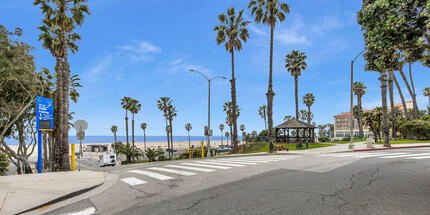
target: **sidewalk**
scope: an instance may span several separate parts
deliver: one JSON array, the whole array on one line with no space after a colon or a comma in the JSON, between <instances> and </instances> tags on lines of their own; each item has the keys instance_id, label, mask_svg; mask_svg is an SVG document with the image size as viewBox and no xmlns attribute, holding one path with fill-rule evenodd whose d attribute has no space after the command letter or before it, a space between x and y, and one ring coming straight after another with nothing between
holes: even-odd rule
<instances>
[{"instance_id":1,"label":"sidewalk","mask_svg":"<svg viewBox=\"0 0 430 215\"><path fill-rule=\"evenodd\" d=\"M0 179L0 214L14 214L19 213L59 200L83 193L104 183L105 179L103 173L88 171L75 171L71 172L61 172L23 175L1 176Z\"/></svg>"}]
</instances>

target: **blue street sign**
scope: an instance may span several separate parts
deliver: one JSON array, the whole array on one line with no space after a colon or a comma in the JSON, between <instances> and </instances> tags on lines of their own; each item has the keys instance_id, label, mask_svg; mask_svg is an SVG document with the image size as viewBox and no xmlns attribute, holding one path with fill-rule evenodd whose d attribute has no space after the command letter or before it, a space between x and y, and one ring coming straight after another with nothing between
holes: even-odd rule
<instances>
[{"instance_id":1,"label":"blue street sign","mask_svg":"<svg viewBox=\"0 0 430 215\"><path fill-rule=\"evenodd\" d=\"M51 99L39 96L36 96L36 128L38 131L38 161L37 165L38 169L38 173L42 173L42 131L53 131L54 125L54 110L53 99Z\"/></svg>"},{"instance_id":2,"label":"blue street sign","mask_svg":"<svg viewBox=\"0 0 430 215\"><path fill-rule=\"evenodd\" d=\"M48 131L52 131L54 127L54 112L53 99L45 98L46 97L37 96L36 99L36 115L37 119L36 122L36 126L37 130Z\"/></svg>"}]
</instances>

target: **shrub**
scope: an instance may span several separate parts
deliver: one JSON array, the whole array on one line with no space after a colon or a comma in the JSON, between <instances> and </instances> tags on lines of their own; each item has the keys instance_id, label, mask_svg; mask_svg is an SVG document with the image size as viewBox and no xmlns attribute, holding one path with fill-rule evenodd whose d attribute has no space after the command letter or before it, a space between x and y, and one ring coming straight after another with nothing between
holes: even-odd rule
<instances>
[{"instance_id":1,"label":"shrub","mask_svg":"<svg viewBox=\"0 0 430 215\"><path fill-rule=\"evenodd\" d=\"M318 141L321 142L330 142L330 138L327 136L322 136L318 138Z\"/></svg>"},{"instance_id":2,"label":"shrub","mask_svg":"<svg viewBox=\"0 0 430 215\"><path fill-rule=\"evenodd\" d=\"M148 148L150 147L146 148L145 153L146 157L150 160L148 161L150 162L154 161L157 156L159 156L159 151L154 148Z\"/></svg>"},{"instance_id":3,"label":"shrub","mask_svg":"<svg viewBox=\"0 0 430 215\"><path fill-rule=\"evenodd\" d=\"M406 122L400 127L400 131L404 137L412 135L415 139L422 140L426 140L430 139L430 121L418 120L413 120L411 121Z\"/></svg>"},{"instance_id":4,"label":"shrub","mask_svg":"<svg viewBox=\"0 0 430 215\"><path fill-rule=\"evenodd\" d=\"M8 168L10 163L9 158L7 155L7 154L0 152L0 176L3 176L7 174L5 173L7 173L9 169Z\"/></svg>"}]
</instances>

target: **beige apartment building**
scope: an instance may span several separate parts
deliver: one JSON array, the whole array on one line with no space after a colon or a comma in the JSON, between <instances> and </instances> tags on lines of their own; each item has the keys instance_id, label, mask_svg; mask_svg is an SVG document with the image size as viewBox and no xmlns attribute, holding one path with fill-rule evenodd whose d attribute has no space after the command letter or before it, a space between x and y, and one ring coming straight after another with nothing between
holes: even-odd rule
<instances>
[{"instance_id":1,"label":"beige apartment building","mask_svg":"<svg viewBox=\"0 0 430 215\"><path fill-rule=\"evenodd\" d=\"M334 116L334 139L339 140L350 136L350 112L346 112ZM359 136L359 130L358 123L356 119L353 119L353 132L355 137ZM372 133L366 124L365 125L364 123L363 128L364 137L368 137ZM408 109L412 109L413 106L412 101L408 101L407 100L406 105ZM404 113L404 109L402 103L398 103L394 105L400 108L399 109ZM363 110L363 113L374 111L372 110ZM390 106L387 110L391 110Z\"/></svg>"}]
</instances>

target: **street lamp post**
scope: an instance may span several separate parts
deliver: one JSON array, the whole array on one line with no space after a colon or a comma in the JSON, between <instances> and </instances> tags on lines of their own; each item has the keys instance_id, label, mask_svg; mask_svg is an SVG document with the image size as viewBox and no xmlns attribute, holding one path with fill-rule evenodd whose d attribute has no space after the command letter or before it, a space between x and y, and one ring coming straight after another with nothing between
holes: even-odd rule
<instances>
[{"instance_id":1,"label":"street lamp post","mask_svg":"<svg viewBox=\"0 0 430 215\"><path fill-rule=\"evenodd\" d=\"M219 78L228 79L222 76L218 76L211 78L209 78L202 73L196 70L191 69L188 71L195 72L196 72L200 74L207 80L208 80L208 136L207 147L208 151L207 152L207 157L210 157L210 136L212 135L210 127L210 85L211 81L217 78Z\"/></svg>"},{"instance_id":2,"label":"street lamp post","mask_svg":"<svg viewBox=\"0 0 430 215\"><path fill-rule=\"evenodd\" d=\"M359 53L354 60L351 61L351 75L350 92L350 142L348 148L350 149L354 149L354 145L353 138L354 140L353 129L353 124L354 126L353 119L353 65L355 61L365 50L365 49Z\"/></svg>"}]
</instances>

